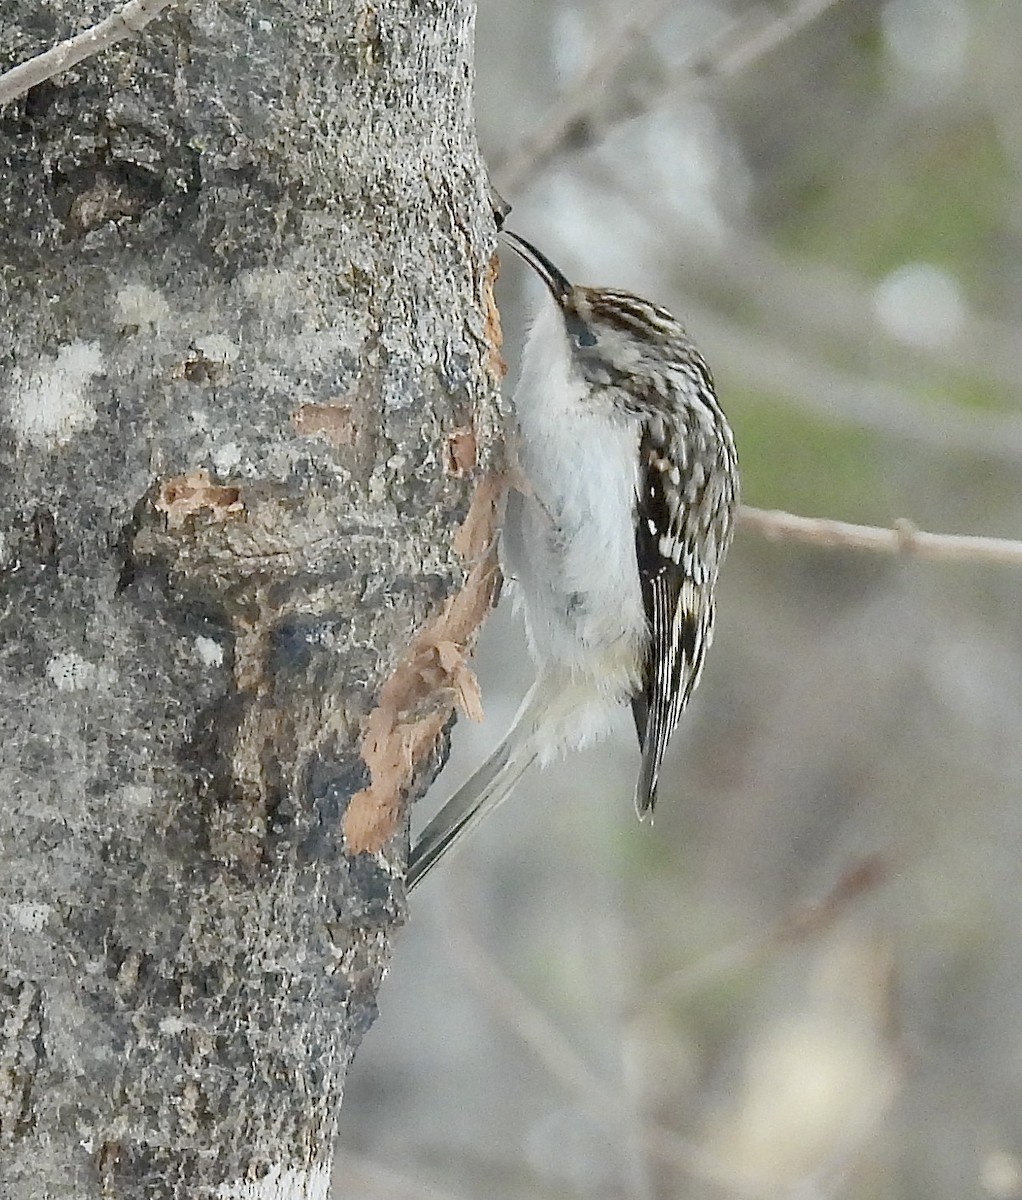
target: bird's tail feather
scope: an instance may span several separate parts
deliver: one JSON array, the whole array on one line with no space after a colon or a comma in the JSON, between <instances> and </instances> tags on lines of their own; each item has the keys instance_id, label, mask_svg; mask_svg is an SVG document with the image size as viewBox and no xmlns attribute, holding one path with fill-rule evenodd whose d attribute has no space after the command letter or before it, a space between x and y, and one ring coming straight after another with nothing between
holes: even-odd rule
<instances>
[{"instance_id":1,"label":"bird's tail feather","mask_svg":"<svg viewBox=\"0 0 1022 1200\"><path fill-rule=\"evenodd\" d=\"M526 696L510 728L492 753L428 824L415 843L410 855L406 881L409 892L460 838L486 815L496 809L508 795L517 781L540 754L538 733L548 701L547 690L543 680L537 680Z\"/></svg>"}]
</instances>

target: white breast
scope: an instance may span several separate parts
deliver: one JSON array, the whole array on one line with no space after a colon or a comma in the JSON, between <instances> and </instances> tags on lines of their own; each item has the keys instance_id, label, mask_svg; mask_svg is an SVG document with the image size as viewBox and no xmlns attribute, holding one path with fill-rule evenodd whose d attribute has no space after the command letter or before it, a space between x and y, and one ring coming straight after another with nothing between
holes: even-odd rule
<instances>
[{"instance_id":1,"label":"white breast","mask_svg":"<svg viewBox=\"0 0 1022 1200\"><path fill-rule=\"evenodd\" d=\"M513 498L504 535L506 572L516 581L534 655L540 668L561 667L575 676L590 674L599 689L622 700L634 690L641 649L647 635L636 562L634 519L638 465L639 426L636 419L605 409L587 399L583 383L572 368L571 354L559 312L547 301L535 321L523 353L522 370L514 401L519 429L518 460L531 494Z\"/></svg>"}]
</instances>

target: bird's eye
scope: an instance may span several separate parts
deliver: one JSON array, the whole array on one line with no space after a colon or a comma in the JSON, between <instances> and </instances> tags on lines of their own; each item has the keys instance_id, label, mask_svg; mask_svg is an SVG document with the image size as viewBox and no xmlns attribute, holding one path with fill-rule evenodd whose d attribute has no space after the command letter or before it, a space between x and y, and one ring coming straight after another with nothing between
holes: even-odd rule
<instances>
[{"instance_id":1,"label":"bird's eye","mask_svg":"<svg viewBox=\"0 0 1022 1200\"><path fill-rule=\"evenodd\" d=\"M573 314L566 317L566 326L568 334L580 348L591 348L597 344L597 338L590 327L579 317Z\"/></svg>"}]
</instances>

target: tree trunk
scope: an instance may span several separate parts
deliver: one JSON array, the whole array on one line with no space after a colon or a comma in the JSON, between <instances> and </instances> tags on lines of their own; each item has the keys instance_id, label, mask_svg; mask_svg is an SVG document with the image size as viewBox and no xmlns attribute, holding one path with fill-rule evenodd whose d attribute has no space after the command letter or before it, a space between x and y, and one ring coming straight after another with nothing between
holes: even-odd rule
<instances>
[{"instance_id":1,"label":"tree trunk","mask_svg":"<svg viewBox=\"0 0 1022 1200\"><path fill-rule=\"evenodd\" d=\"M325 1197L344 1072L369 1022L403 903L406 800L434 775L455 699L472 707L472 679L461 658L492 598L499 332L492 304L492 223L471 120L471 0L216 4L169 11L139 37L89 61L0 110L0 830L0 1191L5 1200L46 1197ZM73 33L72 6L5 0L0 63L10 65Z\"/></svg>"}]
</instances>

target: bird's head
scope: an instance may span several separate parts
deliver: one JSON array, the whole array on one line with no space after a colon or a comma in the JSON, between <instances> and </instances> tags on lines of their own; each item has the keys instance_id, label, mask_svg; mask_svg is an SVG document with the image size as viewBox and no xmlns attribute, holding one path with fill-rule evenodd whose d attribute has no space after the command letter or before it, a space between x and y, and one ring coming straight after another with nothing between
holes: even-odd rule
<instances>
[{"instance_id":1,"label":"bird's head","mask_svg":"<svg viewBox=\"0 0 1022 1200\"><path fill-rule=\"evenodd\" d=\"M575 369L592 388L614 392L613 400L628 411L642 415L661 404L677 386L676 372L688 366L705 373L705 366L678 322L664 309L629 292L571 284L561 271L531 243L505 229L501 234L520 257L539 275L559 309Z\"/></svg>"}]
</instances>

